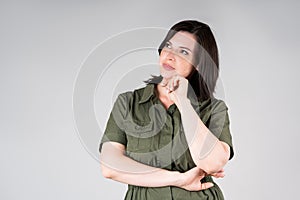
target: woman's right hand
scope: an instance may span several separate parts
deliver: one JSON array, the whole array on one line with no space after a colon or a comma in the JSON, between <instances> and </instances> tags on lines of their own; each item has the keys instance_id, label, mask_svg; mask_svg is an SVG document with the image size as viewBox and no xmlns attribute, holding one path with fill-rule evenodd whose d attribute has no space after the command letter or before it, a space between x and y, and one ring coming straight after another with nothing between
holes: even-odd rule
<instances>
[{"instance_id":1,"label":"woman's right hand","mask_svg":"<svg viewBox=\"0 0 300 200\"><path fill-rule=\"evenodd\" d=\"M221 169L221 170L215 173L209 175L216 177L214 178L223 178L225 176L225 172L224 169Z\"/></svg>"},{"instance_id":2,"label":"woman's right hand","mask_svg":"<svg viewBox=\"0 0 300 200\"><path fill-rule=\"evenodd\" d=\"M206 173L201 169L197 167L194 167L188 171L180 174L181 177L178 186L179 187L189 191L196 191L208 189L208 188L213 187L213 183L209 182L203 183L201 183L201 180L205 177Z\"/></svg>"}]
</instances>

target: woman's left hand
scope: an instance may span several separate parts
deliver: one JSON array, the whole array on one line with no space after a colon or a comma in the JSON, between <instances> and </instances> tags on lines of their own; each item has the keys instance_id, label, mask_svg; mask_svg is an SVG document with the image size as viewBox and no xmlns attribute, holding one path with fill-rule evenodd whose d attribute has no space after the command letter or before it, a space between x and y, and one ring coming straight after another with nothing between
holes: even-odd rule
<instances>
[{"instance_id":1,"label":"woman's left hand","mask_svg":"<svg viewBox=\"0 0 300 200\"><path fill-rule=\"evenodd\" d=\"M168 79L164 78L163 79L161 83L162 86L165 87L169 96L169 99L175 103L179 108L181 103L182 102L187 99L188 85L189 83L187 79L179 75L176 75Z\"/></svg>"}]
</instances>

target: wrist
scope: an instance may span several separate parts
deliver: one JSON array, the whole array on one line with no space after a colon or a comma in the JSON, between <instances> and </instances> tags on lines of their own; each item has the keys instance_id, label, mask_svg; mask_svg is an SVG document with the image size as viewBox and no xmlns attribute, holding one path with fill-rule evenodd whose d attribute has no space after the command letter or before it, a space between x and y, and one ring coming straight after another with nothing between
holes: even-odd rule
<instances>
[{"instance_id":1,"label":"wrist","mask_svg":"<svg viewBox=\"0 0 300 200\"><path fill-rule=\"evenodd\" d=\"M181 187L182 187L184 180L183 182L184 178L184 174L177 171L175 171L173 175L174 177L175 178L173 183L172 186Z\"/></svg>"},{"instance_id":2,"label":"wrist","mask_svg":"<svg viewBox=\"0 0 300 200\"><path fill-rule=\"evenodd\" d=\"M183 112L181 111L191 105L190 100L189 99L185 97L186 98L179 99L178 104L178 108L180 112Z\"/></svg>"}]
</instances>

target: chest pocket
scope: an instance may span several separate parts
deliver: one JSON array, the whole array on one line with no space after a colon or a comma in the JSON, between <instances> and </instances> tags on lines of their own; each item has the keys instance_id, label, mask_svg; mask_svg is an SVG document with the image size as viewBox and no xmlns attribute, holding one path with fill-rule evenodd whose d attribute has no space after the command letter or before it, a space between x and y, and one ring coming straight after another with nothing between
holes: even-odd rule
<instances>
[{"instance_id":1,"label":"chest pocket","mask_svg":"<svg viewBox=\"0 0 300 200\"><path fill-rule=\"evenodd\" d=\"M127 138L127 145L126 150L130 152L145 153L151 152L152 151L151 146L152 148L153 136L158 133L156 133L155 126L153 122L146 124L142 122L140 123L141 125L136 124L131 122L127 122L126 124L125 122L125 130Z\"/></svg>"}]
</instances>

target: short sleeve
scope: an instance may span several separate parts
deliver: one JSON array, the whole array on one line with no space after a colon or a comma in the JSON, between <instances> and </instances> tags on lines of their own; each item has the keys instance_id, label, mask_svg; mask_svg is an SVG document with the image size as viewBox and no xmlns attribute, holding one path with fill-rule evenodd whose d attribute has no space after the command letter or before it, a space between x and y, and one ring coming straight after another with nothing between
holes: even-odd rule
<instances>
[{"instance_id":1,"label":"short sleeve","mask_svg":"<svg viewBox=\"0 0 300 200\"><path fill-rule=\"evenodd\" d=\"M103 143L108 142L117 142L126 146L127 142L127 138L125 133L123 124L124 120L128 113L129 102L128 97L128 92L127 94L123 93L125 94L120 94L115 102L106 125L106 127L100 143L99 149L100 153L102 148Z\"/></svg>"},{"instance_id":2,"label":"short sleeve","mask_svg":"<svg viewBox=\"0 0 300 200\"><path fill-rule=\"evenodd\" d=\"M230 146L230 159L233 157L234 153L233 148L232 137L230 131L230 124L228 112L228 108L224 102L220 100L218 100L216 104L213 107L213 108L210 120L209 127L210 131L221 141L222 141L226 143Z\"/></svg>"}]
</instances>

